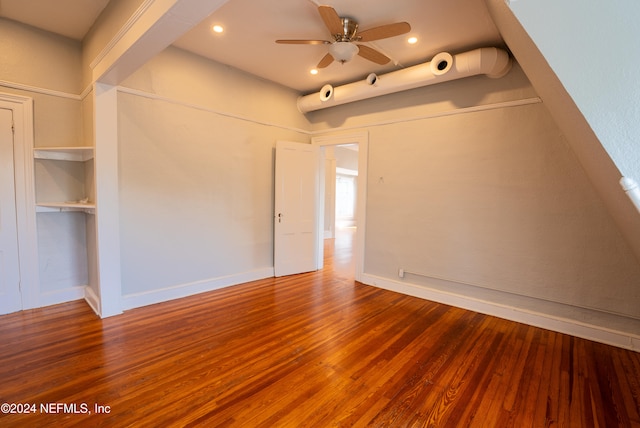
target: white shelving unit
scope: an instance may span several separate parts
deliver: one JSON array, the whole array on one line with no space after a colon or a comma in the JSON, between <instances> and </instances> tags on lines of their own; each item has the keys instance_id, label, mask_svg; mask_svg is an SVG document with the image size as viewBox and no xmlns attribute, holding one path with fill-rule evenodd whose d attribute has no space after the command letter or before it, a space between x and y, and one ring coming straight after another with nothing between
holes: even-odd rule
<instances>
[{"instance_id":1,"label":"white shelving unit","mask_svg":"<svg viewBox=\"0 0 640 428\"><path fill-rule=\"evenodd\" d=\"M56 147L34 148L34 158L39 159L63 160L70 161L84 161L93 159L94 155L94 151L93 147L81 146L83 147Z\"/></svg>"},{"instance_id":2,"label":"white shelving unit","mask_svg":"<svg viewBox=\"0 0 640 428\"><path fill-rule=\"evenodd\" d=\"M91 214L95 214L95 202L90 199L93 192L93 179L92 174L85 173L84 179L86 188L84 194L80 198L68 200L56 200L38 201L36 204L36 212L56 212L79 211ZM34 159L50 161L85 162L94 159L94 148L86 146L79 146L77 147L42 147L34 149ZM64 167L58 167L59 170L64 170ZM46 187L42 183L40 187ZM39 199L43 198L40 195Z\"/></svg>"},{"instance_id":3,"label":"white shelving unit","mask_svg":"<svg viewBox=\"0 0 640 428\"><path fill-rule=\"evenodd\" d=\"M41 202L37 203L36 208L36 212L55 212L76 211L80 211L84 212L88 214L95 214L95 204L87 202L86 203L79 201L70 201L68 202Z\"/></svg>"},{"instance_id":4,"label":"white shelving unit","mask_svg":"<svg viewBox=\"0 0 640 428\"><path fill-rule=\"evenodd\" d=\"M38 247L40 292L45 297L40 300L49 304L84 298L93 281L97 254L95 248L95 221L96 215L95 193L95 167L94 148L89 146L62 147L33 147L36 222L38 238Z\"/></svg>"}]
</instances>

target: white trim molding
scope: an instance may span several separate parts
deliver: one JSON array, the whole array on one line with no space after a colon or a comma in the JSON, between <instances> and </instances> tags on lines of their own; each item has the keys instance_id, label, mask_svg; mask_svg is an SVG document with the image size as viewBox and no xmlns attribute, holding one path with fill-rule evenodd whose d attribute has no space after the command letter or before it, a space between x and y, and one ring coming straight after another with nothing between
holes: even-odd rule
<instances>
[{"instance_id":1,"label":"white trim molding","mask_svg":"<svg viewBox=\"0 0 640 428\"><path fill-rule=\"evenodd\" d=\"M594 341L630 350L640 352L640 335L638 328L640 320L626 319L609 314L596 311L519 296L501 292L496 292L504 295L504 301L508 301L512 304L500 303L501 299L486 299L478 297L472 297L458 293L445 291L428 285L418 284L395 280L365 273L361 282L368 285L484 314ZM522 300L517 304L513 304L513 298Z\"/></svg>"},{"instance_id":2,"label":"white trim molding","mask_svg":"<svg viewBox=\"0 0 640 428\"><path fill-rule=\"evenodd\" d=\"M96 315L100 316L101 312L102 312L100 300L99 296L96 293L89 285L84 288L84 299L88 305L92 308Z\"/></svg>"},{"instance_id":3,"label":"white trim molding","mask_svg":"<svg viewBox=\"0 0 640 428\"><path fill-rule=\"evenodd\" d=\"M34 142L33 98L12 94L0 93L0 107L6 108L13 111L14 130L14 159L15 191L19 253L19 264L22 299L22 309L28 309L40 307L37 235L36 220L33 152Z\"/></svg>"},{"instance_id":4,"label":"white trim molding","mask_svg":"<svg viewBox=\"0 0 640 428\"><path fill-rule=\"evenodd\" d=\"M259 269L232 275L218 277L187 283L180 284L160 289L156 289L149 291L124 295L122 299L122 309L126 310L181 298L201 293L258 280L274 277L274 267L266 267L268 268Z\"/></svg>"},{"instance_id":5,"label":"white trim molding","mask_svg":"<svg viewBox=\"0 0 640 428\"><path fill-rule=\"evenodd\" d=\"M62 98L65 98L75 100L81 100L81 96L75 94L44 88L19 83L0 80L0 86L8 88L46 95Z\"/></svg>"},{"instance_id":6,"label":"white trim molding","mask_svg":"<svg viewBox=\"0 0 640 428\"><path fill-rule=\"evenodd\" d=\"M125 36L151 6L155 0L144 0L135 12L131 15L127 21L98 54L89 65L91 69L95 68L99 62L103 60L109 53Z\"/></svg>"},{"instance_id":7,"label":"white trim molding","mask_svg":"<svg viewBox=\"0 0 640 428\"><path fill-rule=\"evenodd\" d=\"M275 123L252 118L247 116L226 112L197 104L184 102L179 100L140 90L121 86L118 86L117 89L119 93L131 95L171 104L218 115L219 116L238 120L254 124L272 127L295 132L305 135L311 135L310 131L299 128L291 127Z\"/></svg>"}]
</instances>

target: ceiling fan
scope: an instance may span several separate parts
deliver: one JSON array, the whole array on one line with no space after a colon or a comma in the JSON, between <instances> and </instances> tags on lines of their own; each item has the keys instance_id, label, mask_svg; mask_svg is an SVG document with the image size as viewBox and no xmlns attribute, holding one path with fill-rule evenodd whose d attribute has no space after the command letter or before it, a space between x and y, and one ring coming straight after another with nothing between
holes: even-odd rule
<instances>
[{"instance_id":1,"label":"ceiling fan","mask_svg":"<svg viewBox=\"0 0 640 428\"><path fill-rule=\"evenodd\" d=\"M401 22L384 25L358 32L358 23L354 19L346 17L340 17L333 7L327 6L319 6L318 10L321 17L332 36L334 40L276 40L276 43L285 44L329 44L329 52L318 63L317 68L324 68L330 65L334 60L344 64L357 54L368 60L381 65L388 63L390 58L378 51L368 46L355 43L373 41L396 36L407 33L411 30L411 26L406 22Z\"/></svg>"}]
</instances>

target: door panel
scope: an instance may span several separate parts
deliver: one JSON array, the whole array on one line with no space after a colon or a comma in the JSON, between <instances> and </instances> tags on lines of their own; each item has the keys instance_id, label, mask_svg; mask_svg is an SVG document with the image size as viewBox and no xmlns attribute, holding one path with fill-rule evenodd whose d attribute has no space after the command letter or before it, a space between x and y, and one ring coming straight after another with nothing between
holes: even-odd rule
<instances>
[{"instance_id":1,"label":"door panel","mask_svg":"<svg viewBox=\"0 0 640 428\"><path fill-rule=\"evenodd\" d=\"M308 144L285 142L277 142L276 147L275 174L274 252L274 268L276 277L317 270L317 255L319 238L317 225L318 211L319 177L319 147Z\"/></svg>"},{"instance_id":2,"label":"door panel","mask_svg":"<svg viewBox=\"0 0 640 428\"><path fill-rule=\"evenodd\" d=\"M0 109L0 314L10 313L22 309L20 289L20 278L18 254L18 242L16 216L15 195L13 143L12 118L12 110Z\"/></svg>"}]
</instances>

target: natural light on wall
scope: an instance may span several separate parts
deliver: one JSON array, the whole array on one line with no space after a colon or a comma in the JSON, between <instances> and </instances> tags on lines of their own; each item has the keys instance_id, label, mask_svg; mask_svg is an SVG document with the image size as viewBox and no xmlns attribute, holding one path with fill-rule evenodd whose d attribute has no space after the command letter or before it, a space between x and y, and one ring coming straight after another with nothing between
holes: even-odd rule
<instances>
[{"instance_id":1,"label":"natural light on wall","mask_svg":"<svg viewBox=\"0 0 640 428\"><path fill-rule=\"evenodd\" d=\"M336 180L336 227L349 227L355 225L355 194L356 196L355 183L356 177L347 175L337 175Z\"/></svg>"}]
</instances>

